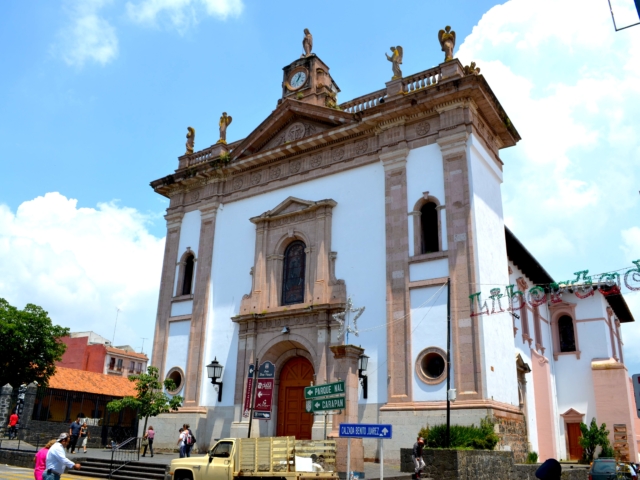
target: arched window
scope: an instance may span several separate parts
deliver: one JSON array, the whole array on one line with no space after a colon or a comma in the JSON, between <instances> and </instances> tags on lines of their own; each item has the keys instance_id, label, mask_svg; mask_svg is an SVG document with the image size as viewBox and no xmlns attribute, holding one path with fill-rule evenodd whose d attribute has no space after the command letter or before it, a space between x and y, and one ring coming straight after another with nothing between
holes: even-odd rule
<instances>
[{"instance_id":1,"label":"arched window","mask_svg":"<svg viewBox=\"0 0 640 480\"><path fill-rule=\"evenodd\" d=\"M421 253L425 254L426 253L438 252L440 250L439 245L439 226L437 206L434 202L427 202L421 207L420 211L422 239L422 244Z\"/></svg>"},{"instance_id":2,"label":"arched window","mask_svg":"<svg viewBox=\"0 0 640 480\"><path fill-rule=\"evenodd\" d=\"M305 279L306 255L305 250L306 246L302 241L296 240L287 247L284 254L283 271L282 296L282 305L298 304L304 302Z\"/></svg>"},{"instance_id":3,"label":"arched window","mask_svg":"<svg viewBox=\"0 0 640 480\"><path fill-rule=\"evenodd\" d=\"M558 323L558 329L560 348L560 352L572 352L576 351L575 333L574 330L573 320L569 315L564 315L559 318Z\"/></svg>"},{"instance_id":4,"label":"arched window","mask_svg":"<svg viewBox=\"0 0 640 480\"><path fill-rule=\"evenodd\" d=\"M192 288L194 269L194 255L188 255L185 260L184 267L184 274L182 286L182 295L190 295L192 292Z\"/></svg>"}]
</instances>

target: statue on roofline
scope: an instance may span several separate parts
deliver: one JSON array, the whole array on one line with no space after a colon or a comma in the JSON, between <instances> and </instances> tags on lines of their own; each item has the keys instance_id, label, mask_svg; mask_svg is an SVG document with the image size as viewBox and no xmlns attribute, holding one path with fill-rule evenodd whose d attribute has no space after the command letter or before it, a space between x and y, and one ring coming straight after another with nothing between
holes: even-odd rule
<instances>
[{"instance_id":1,"label":"statue on roofline","mask_svg":"<svg viewBox=\"0 0 640 480\"><path fill-rule=\"evenodd\" d=\"M221 143L226 144L226 132L227 128L232 122L232 117L227 115L227 113L223 112L219 122L220 138L217 143Z\"/></svg>"},{"instance_id":2,"label":"statue on roofline","mask_svg":"<svg viewBox=\"0 0 640 480\"><path fill-rule=\"evenodd\" d=\"M465 75L479 75L481 71L479 67L476 67L476 63L472 61L469 66L464 66L463 69Z\"/></svg>"},{"instance_id":3,"label":"statue on roofline","mask_svg":"<svg viewBox=\"0 0 640 480\"><path fill-rule=\"evenodd\" d=\"M304 53L301 57L302 58L310 56L313 46L313 39L312 35L309 30L305 27L304 32L305 36L302 42Z\"/></svg>"},{"instance_id":4,"label":"statue on roofline","mask_svg":"<svg viewBox=\"0 0 640 480\"><path fill-rule=\"evenodd\" d=\"M392 81L397 79L402 78L402 72L400 68L403 58L403 47L399 46L392 47L389 48L392 52L392 57L385 53L387 60L392 63L392 68L393 74Z\"/></svg>"},{"instance_id":5,"label":"statue on roofline","mask_svg":"<svg viewBox=\"0 0 640 480\"><path fill-rule=\"evenodd\" d=\"M442 51L445 52L445 62L453 60L453 51L455 46L456 36L455 31L452 31L450 26L446 26L444 30L440 30L438 33L438 38L442 48Z\"/></svg>"},{"instance_id":6,"label":"statue on roofline","mask_svg":"<svg viewBox=\"0 0 640 480\"><path fill-rule=\"evenodd\" d=\"M188 132L186 136L187 139L186 144L186 150L185 155L194 153L195 133L195 129L189 126L188 128Z\"/></svg>"}]
</instances>

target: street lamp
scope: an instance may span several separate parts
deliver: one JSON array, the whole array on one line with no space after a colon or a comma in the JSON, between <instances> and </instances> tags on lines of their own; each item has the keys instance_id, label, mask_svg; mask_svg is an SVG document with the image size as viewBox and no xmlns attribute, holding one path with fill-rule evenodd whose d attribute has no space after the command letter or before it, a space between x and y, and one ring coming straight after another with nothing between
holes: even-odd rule
<instances>
[{"instance_id":1,"label":"street lamp","mask_svg":"<svg viewBox=\"0 0 640 480\"><path fill-rule=\"evenodd\" d=\"M359 362L358 377L363 388L363 398L366 399L368 398L368 377L363 372L367 371L368 361L369 357L363 354L359 356Z\"/></svg>"},{"instance_id":2,"label":"street lamp","mask_svg":"<svg viewBox=\"0 0 640 480\"><path fill-rule=\"evenodd\" d=\"M221 381L224 367L217 360L216 356L213 361L207 366L208 376L211 380L212 384L217 387L218 393L218 402L222 401L223 382Z\"/></svg>"}]
</instances>

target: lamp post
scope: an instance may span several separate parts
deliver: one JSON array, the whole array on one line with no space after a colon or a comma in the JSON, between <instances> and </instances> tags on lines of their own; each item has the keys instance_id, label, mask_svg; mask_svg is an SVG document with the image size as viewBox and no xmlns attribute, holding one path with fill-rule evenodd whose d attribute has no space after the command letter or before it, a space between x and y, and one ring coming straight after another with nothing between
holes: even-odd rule
<instances>
[{"instance_id":1,"label":"lamp post","mask_svg":"<svg viewBox=\"0 0 640 480\"><path fill-rule=\"evenodd\" d=\"M359 356L358 372L358 376L362 385L363 389L363 398L366 399L368 398L368 379L367 375L363 373L367 371L368 361L369 357L363 354Z\"/></svg>"},{"instance_id":2,"label":"lamp post","mask_svg":"<svg viewBox=\"0 0 640 480\"><path fill-rule=\"evenodd\" d=\"M217 387L218 393L218 402L222 401L223 384L222 380L223 370L224 367L217 360L216 356L213 361L207 366L208 378L210 378L213 385Z\"/></svg>"}]
</instances>

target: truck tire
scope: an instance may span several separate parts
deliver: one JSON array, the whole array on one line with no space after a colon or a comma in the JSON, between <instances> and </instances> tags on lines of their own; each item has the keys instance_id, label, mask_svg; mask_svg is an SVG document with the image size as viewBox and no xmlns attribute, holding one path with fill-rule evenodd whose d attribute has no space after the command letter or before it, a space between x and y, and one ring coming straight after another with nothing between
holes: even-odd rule
<instances>
[{"instance_id":1,"label":"truck tire","mask_svg":"<svg viewBox=\"0 0 640 480\"><path fill-rule=\"evenodd\" d=\"M193 480L193 477L191 472L187 470L179 470L175 472L174 477L175 480Z\"/></svg>"}]
</instances>

